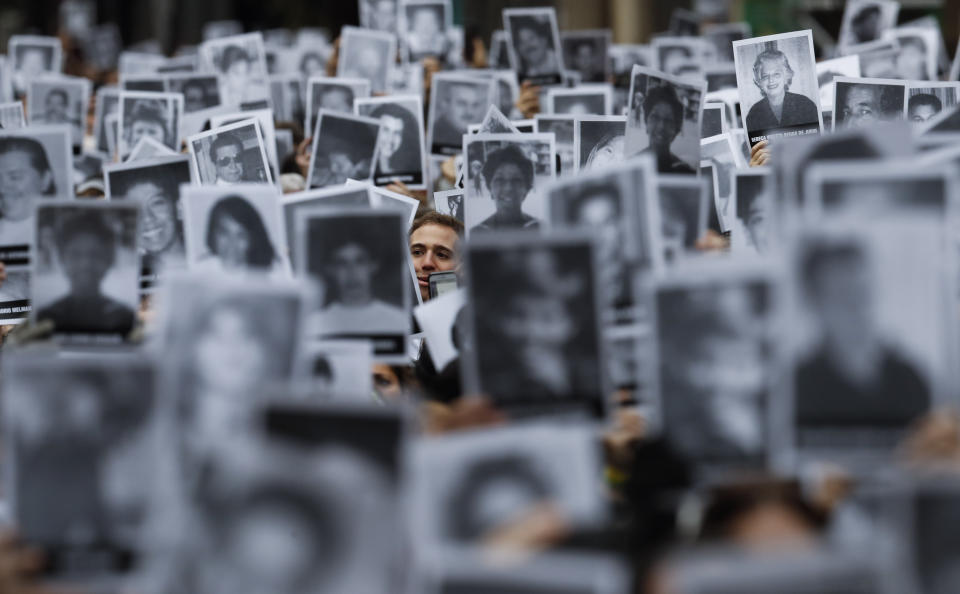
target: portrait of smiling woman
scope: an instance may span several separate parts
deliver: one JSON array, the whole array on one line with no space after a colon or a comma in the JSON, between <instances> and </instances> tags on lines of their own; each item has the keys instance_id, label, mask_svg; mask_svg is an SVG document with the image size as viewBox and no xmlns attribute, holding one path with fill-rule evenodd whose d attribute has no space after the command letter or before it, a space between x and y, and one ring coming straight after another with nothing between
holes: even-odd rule
<instances>
[{"instance_id":1,"label":"portrait of smiling woman","mask_svg":"<svg viewBox=\"0 0 960 594\"><path fill-rule=\"evenodd\" d=\"M56 195L56 185L48 156L42 144L31 137L0 137L0 245L22 245L29 244L33 236L33 199L43 196L52 197Z\"/></svg>"},{"instance_id":2,"label":"portrait of smiling woman","mask_svg":"<svg viewBox=\"0 0 960 594\"><path fill-rule=\"evenodd\" d=\"M488 188L496 209L495 213L474 227L473 231L482 231L511 228L533 229L539 227L539 220L522 211L522 205L534 186L534 166L521 149L514 145L509 145L492 152L483 164L481 175Z\"/></svg>"},{"instance_id":3,"label":"portrait of smiling woman","mask_svg":"<svg viewBox=\"0 0 960 594\"><path fill-rule=\"evenodd\" d=\"M286 260L276 247L283 244L279 223L279 215L273 220L266 220L266 207L275 197L269 192L246 195L236 194L215 194L194 190L186 195L184 202L187 207L186 229L188 258L194 269L207 272L226 272L235 273L256 272L267 273L272 277L286 277Z\"/></svg>"}]
</instances>

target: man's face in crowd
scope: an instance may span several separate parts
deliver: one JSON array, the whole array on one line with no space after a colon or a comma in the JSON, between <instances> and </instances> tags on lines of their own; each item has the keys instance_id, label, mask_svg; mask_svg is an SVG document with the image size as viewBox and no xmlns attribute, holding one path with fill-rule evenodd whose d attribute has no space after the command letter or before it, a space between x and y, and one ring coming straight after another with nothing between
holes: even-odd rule
<instances>
[{"instance_id":1,"label":"man's face in crowd","mask_svg":"<svg viewBox=\"0 0 960 594\"><path fill-rule=\"evenodd\" d=\"M20 220L30 215L31 198L39 197L52 181L52 174L48 172L41 173L34 168L28 154L22 151L10 151L0 155L0 212L5 219Z\"/></svg>"},{"instance_id":2,"label":"man's face in crowd","mask_svg":"<svg viewBox=\"0 0 960 594\"><path fill-rule=\"evenodd\" d=\"M163 126L157 122L150 120L135 120L131 127L131 135L130 148L135 147L139 140L145 136L149 137L161 143L165 142L165 132Z\"/></svg>"},{"instance_id":3,"label":"man's face in crowd","mask_svg":"<svg viewBox=\"0 0 960 594\"><path fill-rule=\"evenodd\" d=\"M47 120L52 121L66 121L66 116L67 102L64 96L58 92L52 92L47 95L45 103Z\"/></svg>"},{"instance_id":4,"label":"man's face in crowd","mask_svg":"<svg viewBox=\"0 0 960 594\"><path fill-rule=\"evenodd\" d=\"M926 122L938 113L935 106L927 104L918 104L913 106L909 110L909 118L911 122L920 123Z\"/></svg>"},{"instance_id":5,"label":"man's face in crowd","mask_svg":"<svg viewBox=\"0 0 960 594\"><path fill-rule=\"evenodd\" d=\"M477 91L472 87L464 85L452 85L449 91L449 100L447 108L448 118L458 130L465 133L471 124L480 122L482 118L481 111L483 107L483 99Z\"/></svg>"},{"instance_id":6,"label":"man's face in crowd","mask_svg":"<svg viewBox=\"0 0 960 594\"><path fill-rule=\"evenodd\" d=\"M361 306L365 305L372 300L372 279L377 270L377 265L366 248L359 244L351 243L341 247L334 252L332 261L330 265L332 276L338 292L340 302L346 305Z\"/></svg>"},{"instance_id":7,"label":"man's face in crowd","mask_svg":"<svg viewBox=\"0 0 960 594\"><path fill-rule=\"evenodd\" d=\"M217 148L214 158L218 178L229 183L236 183L241 181L243 173L243 167L240 155L240 150L238 146L232 144Z\"/></svg>"},{"instance_id":8,"label":"man's face in crowd","mask_svg":"<svg viewBox=\"0 0 960 594\"><path fill-rule=\"evenodd\" d=\"M854 128L869 126L881 118L880 92L876 87L855 86L849 89L842 106L843 120L846 126Z\"/></svg>"},{"instance_id":9,"label":"man's face in crowd","mask_svg":"<svg viewBox=\"0 0 960 594\"><path fill-rule=\"evenodd\" d=\"M397 117L387 115L383 115L380 119L381 124L380 141L380 147L381 155L387 157L393 156L400 147L402 143L404 128L403 120Z\"/></svg>"},{"instance_id":10,"label":"man's face in crowd","mask_svg":"<svg viewBox=\"0 0 960 594\"><path fill-rule=\"evenodd\" d=\"M542 37L535 31L529 28L521 28L517 34L517 50L521 55L528 65L539 65L546 59L548 48L547 40Z\"/></svg>"},{"instance_id":11,"label":"man's face in crowd","mask_svg":"<svg viewBox=\"0 0 960 594\"><path fill-rule=\"evenodd\" d=\"M680 125L672 108L666 102L659 102L653 106L647 118L647 125L651 149L658 154L669 153L670 145L679 133Z\"/></svg>"},{"instance_id":12,"label":"man's face in crowd","mask_svg":"<svg viewBox=\"0 0 960 594\"><path fill-rule=\"evenodd\" d=\"M78 233L64 247L61 257L62 264L73 293L81 296L98 294L100 285L111 266L112 255L110 251L110 245L104 239L92 233Z\"/></svg>"},{"instance_id":13,"label":"man's face in crowd","mask_svg":"<svg viewBox=\"0 0 960 594\"><path fill-rule=\"evenodd\" d=\"M777 102L782 101L786 90L786 73L783 64L778 60L762 60L759 75L760 87L765 96L770 99Z\"/></svg>"},{"instance_id":14,"label":"man's face in crowd","mask_svg":"<svg viewBox=\"0 0 960 594\"><path fill-rule=\"evenodd\" d=\"M459 238L455 230L444 225L434 224L425 224L414 231L410 236L410 251L414 266L422 299L425 301L429 299L429 275L434 272L444 272L454 270L458 264L458 248Z\"/></svg>"}]
</instances>

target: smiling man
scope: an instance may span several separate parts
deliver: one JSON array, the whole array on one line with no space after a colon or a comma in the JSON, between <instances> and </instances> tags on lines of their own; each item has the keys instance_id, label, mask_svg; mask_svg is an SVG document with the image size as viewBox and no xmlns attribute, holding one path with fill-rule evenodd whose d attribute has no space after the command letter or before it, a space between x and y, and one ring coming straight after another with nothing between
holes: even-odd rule
<instances>
[{"instance_id":1,"label":"smiling man","mask_svg":"<svg viewBox=\"0 0 960 594\"><path fill-rule=\"evenodd\" d=\"M416 219L413 223L409 238L410 252L417 278L418 286L423 301L429 300L429 274L436 272L444 272L458 269L460 244L464 229L463 224L453 217L432 211Z\"/></svg>"},{"instance_id":2,"label":"smiling man","mask_svg":"<svg viewBox=\"0 0 960 594\"><path fill-rule=\"evenodd\" d=\"M229 133L219 134L212 144L210 152L217 175L216 185L230 185L244 181L243 177L244 171L242 158L243 146L237 137Z\"/></svg>"}]
</instances>

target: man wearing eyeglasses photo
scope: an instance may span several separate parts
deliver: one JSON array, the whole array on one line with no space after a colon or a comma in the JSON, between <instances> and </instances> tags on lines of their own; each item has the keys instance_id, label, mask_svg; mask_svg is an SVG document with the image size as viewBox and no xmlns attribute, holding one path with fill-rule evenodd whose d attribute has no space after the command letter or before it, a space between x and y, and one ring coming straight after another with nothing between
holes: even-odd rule
<instances>
[{"instance_id":1,"label":"man wearing eyeglasses photo","mask_svg":"<svg viewBox=\"0 0 960 594\"><path fill-rule=\"evenodd\" d=\"M221 186L236 184L245 181L244 176L244 166L242 158L243 146L241 142L234 134L224 133L217 136L216 140L212 143L210 152L216 172L217 178L215 184Z\"/></svg>"}]
</instances>

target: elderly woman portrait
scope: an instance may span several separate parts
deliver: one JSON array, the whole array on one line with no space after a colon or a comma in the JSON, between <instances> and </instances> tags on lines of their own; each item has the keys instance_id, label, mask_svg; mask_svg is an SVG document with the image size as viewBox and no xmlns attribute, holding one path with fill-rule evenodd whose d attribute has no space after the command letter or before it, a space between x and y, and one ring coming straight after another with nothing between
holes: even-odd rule
<instances>
[{"instance_id":1,"label":"elderly woman portrait","mask_svg":"<svg viewBox=\"0 0 960 594\"><path fill-rule=\"evenodd\" d=\"M474 227L474 231L482 231L514 228L533 229L539 227L539 221L522 211L522 206L534 185L534 165L521 149L512 145L492 151L481 170L481 175L489 191L496 209L495 213Z\"/></svg>"},{"instance_id":2,"label":"elderly woman portrait","mask_svg":"<svg viewBox=\"0 0 960 594\"><path fill-rule=\"evenodd\" d=\"M259 270L265 272L281 271L281 260L275 248L260 214L250 202L238 195L229 195L219 200L213 207L208 218L205 236L206 253L199 258L197 269L212 271L234 271Z\"/></svg>"},{"instance_id":3,"label":"elderly woman portrait","mask_svg":"<svg viewBox=\"0 0 960 594\"><path fill-rule=\"evenodd\" d=\"M758 55L753 66L754 81L764 98L751 107L746 120L748 131L759 131L785 128L819 122L819 112L815 103L804 95L788 92L795 74L785 54L777 49L767 49Z\"/></svg>"},{"instance_id":4,"label":"elderly woman portrait","mask_svg":"<svg viewBox=\"0 0 960 594\"><path fill-rule=\"evenodd\" d=\"M47 154L42 144L33 138L23 137L2 137L0 141L0 244L9 245L22 245L30 243L33 233L33 205L34 199L45 196L52 197L57 194L54 176Z\"/></svg>"},{"instance_id":5,"label":"elderly woman portrait","mask_svg":"<svg viewBox=\"0 0 960 594\"><path fill-rule=\"evenodd\" d=\"M656 158L658 172L666 174L695 174L694 169L671 151L671 145L681 132L684 119L684 108L673 86L661 85L649 90L643 100L643 119L649 138L649 146L640 153L652 153Z\"/></svg>"}]
</instances>

